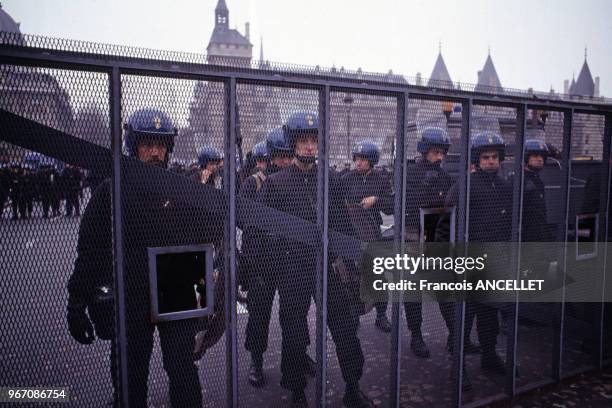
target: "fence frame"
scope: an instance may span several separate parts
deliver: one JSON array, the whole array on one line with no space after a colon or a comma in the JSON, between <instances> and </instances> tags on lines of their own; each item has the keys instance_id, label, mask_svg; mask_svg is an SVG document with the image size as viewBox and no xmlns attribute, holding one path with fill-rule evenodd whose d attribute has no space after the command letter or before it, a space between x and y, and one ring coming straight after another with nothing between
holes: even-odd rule
<instances>
[{"instance_id":1,"label":"fence frame","mask_svg":"<svg viewBox=\"0 0 612 408\"><path fill-rule=\"evenodd\" d=\"M316 296L317 358L316 406L326 405L327 347L327 288L329 233L329 175L330 93L343 92L391 97L397 100L397 133L395 139L394 176L393 183L396 193L394 219L395 224L394 243L398 250L402 248L405 229L406 177L405 147L409 100L454 101L462 105L461 151L460 186L457 230L466 243L469 237L469 144L473 106L480 105L511 107L517 109L517 149L521 154L525 136L527 115L531 108L563 112L563 164L562 171L565 223L557 238L565 239L568 231L571 172L571 142L575 113L605 115L603 174L602 187L608 186L612 176L610 163L612 131L612 105L587 101L548 99L537 96L531 97L481 93L350 78L340 78L305 72L275 71L137 58L40 48L32 48L1 44L0 57L5 65L36 67L105 73L109 78L109 102L111 122L113 178L113 216L115 251L116 312L121 402L128 404L124 279L124 266L121 200L121 179L122 163L121 81L123 74L220 82L224 84L227 114L224 141L225 150L231 159L236 156L236 88L240 83L317 90L319 97L320 136L317 196L318 220L321 242L318 264ZM228 406L238 406L238 368L236 276L236 200L229 200L224 245L228 249L225 260L226 276L226 381ZM512 339L507 346L507 372L504 394L489 398L486 402L511 397L546 383L557 382L568 375L562 368L564 343L565 289L555 319L555 346L553 350L551 376L540 383L518 388L515 381L517 335L518 303L515 299L512 315L513 325L508 337ZM392 304L391 356L389 393L391 406L400 407L401 362L400 308L397 302ZM454 376L452 406L462 407L463 334L455 337L452 371ZM599 314L600 325L597 330L597 351L594 356L597 368L612 362L604 359L603 345L604 301L606 279L605 272ZM513 238L519 239L522 219L522 176L515 188L513 207ZM611 193L609 188L601 190L600 205L607 216L600 218L600 231L605 231L603 238L607 242ZM224 169L224 178L229 181L224 188L227 197L236 197L236 162L230 159ZM465 302L457 302L455 333L464 333ZM562 271L566 273L568 251L567 244L562 256ZM522 159L515 162L515 172L522 175ZM609 260L604 256L603 263L604 271ZM482 399L471 405L483 404Z\"/></svg>"}]
</instances>

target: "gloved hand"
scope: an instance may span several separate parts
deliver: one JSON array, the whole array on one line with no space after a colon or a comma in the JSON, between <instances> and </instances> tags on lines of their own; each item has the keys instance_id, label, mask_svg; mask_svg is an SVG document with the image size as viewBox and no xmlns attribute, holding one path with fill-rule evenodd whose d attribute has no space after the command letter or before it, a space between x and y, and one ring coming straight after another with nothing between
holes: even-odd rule
<instances>
[{"instance_id":1,"label":"gloved hand","mask_svg":"<svg viewBox=\"0 0 612 408\"><path fill-rule=\"evenodd\" d=\"M201 359L208 349L212 348L220 339L223 335L225 331L225 317L223 313L216 313L209 317L206 329L197 333L195 339L195 345L193 353L194 361Z\"/></svg>"},{"instance_id":2,"label":"gloved hand","mask_svg":"<svg viewBox=\"0 0 612 408\"><path fill-rule=\"evenodd\" d=\"M71 297L69 297L67 312L67 318L70 334L75 340L82 344L91 344L95 339L94 328L86 312L86 307L85 303Z\"/></svg>"}]
</instances>

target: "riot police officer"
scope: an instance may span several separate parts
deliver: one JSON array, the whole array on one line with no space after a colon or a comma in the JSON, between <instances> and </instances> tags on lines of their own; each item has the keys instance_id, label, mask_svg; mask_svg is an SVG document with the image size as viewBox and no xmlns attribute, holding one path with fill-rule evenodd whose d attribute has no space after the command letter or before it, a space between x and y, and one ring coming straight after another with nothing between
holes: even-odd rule
<instances>
[{"instance_id":1,"label":"riot police officer","mask_svg":"<svg viewBox=\"0 0 612 408\"><path fill-rule=\"evenodd\" d=\"M307 367L304 358L308 341L308 311L316 288L317 250L318 244L314 242L312 246L278 237L276 245L280 257L277 262L280 274L278 286L280 301L279 315L282 335L281 369L282 375L281 386L292 391L293 406L307 406L305 392ZM264 184L259 197L262 203L277 210L316 224L317 220L317 142L319 122L316 113L299 112L291 115L284 126L285 136L295 155L294 163L279 173L270 175ZM360 342L357 336L358 319L351 309L350 298L339 278L328 264L329 271L328 278L328 326L335 344L339 363L346 386L343 402L348 407L372 407L372 402L359 390L359 381L362 375L364 360ZM339 207L338 197L330 197L330 205ZM332 195L339 190L331 185L329 190Z\"/></svg>"},{"instance_id":2,"label":"riot police officer","mask_svg":"<svg viewBox=\"0 0 612 408\"><path fill-rule=\"evenodd\" d=\"M382 239L380 228L383 222L380 213L382 212L388 215L393 214L394 208L394 200L390 182L378 171L373 168L378 164L380 156L380 149L371 139L364 139L356 143L352 152L352 158L355 165L355 169L346 173L341 177L340 182L342 193L342 199L349 215L349 233L367 242L374 242ZM374 303L377 315L374 325L383 332L391 332L391 326L386 315L387 307L387 301ZM351 262L344 262L345 265L352 265Z\"/></svg>"},{"instance_id":3,"label":"riot police officer","mask_svg":"<svg viewBox=\"0 0 612 408\"><path fill-rule=\"evenodd\" d=\"M254 173L261 172L265 172L268 162L268 156L267 145L265 141L263 141L256 144L253 148L252 155L255 162L255 166Z\"/></svg>"},{"instance_id":4,"label":"riot police officer","mask_svg":"<svg viewBox=\"0 0 612 408\"><path fill-rule=\"evenodd\" d=\"M428 127L423 130L417 145L417 149L421 156L415 163L407 165L406 202L406 227L407 239L411 241L417 241L422 233L425 242L430 242L434 240L436 226L440 216L439 214L430 214L424 217L424 222L421 226L420 211L427 208L442 208L448 191L452 184L452 180L441 164L450 147L450 140L446 131L438 127ZM411 332L411 349L416 356L422 358L430 358L430 353L423 339L421 330L422 322L422 305L420 301L420 293L416 292L413 296L419 296L413 301L404 302L405 313L408 327ZM441 306L444 315L446 308Z\"/></svg>"},{"instance_id":5,"label":"riot police officer","mask_svg":"<svg viewBox=\"0 0 612 408\"><path fill-rule=\"evenodd\" d=\"M80 216L80 204L79 200L82 189L83 176L80 170L75 166L67 163L61 174L62 183L65 199L65 216L72 216L74 210L74 215Z\"/></svg>"},{"instance_id":6,"label":"riot police officer","mask_svg":"<svg viewBox=\"0 0 612 408\"><path fill-rule=\"evenodd\" d=\"M210 146L206 146L201 149L198 154L198 164L200 171L196 173L199 180L202 184L210 185L216 188L221 188L223 158L221 152L217 149Z\"/></svg>"},{"instance_id":7,"label":"riot police officer","mask_svg":"<svg viewBox=\"0 0 612 408\"><path fill-rule=\"evenodd\" d=\"M125 281L125 319L127 343L127 377L129 405L139 407L147 405L148 368L153 348L154 330L158 329L163 359L163 366L168 375L170 399L173 406L202 406L201 387L194 358L199 358L205 348L214 345L224 331L223 308L223 274L215 286L215 314L208 322L206 334L199 336L203 349L195 356L196 334L202 323L193 319L151 323L148 276L147 248L199 244L219 241L223 234L223 219L200 208L193 208L170 197L166 191L134 192L130 185L122 189L124 253ZM67 317L70 333L80 343L91 344L96 336L114 341L111 350L111 373L117 391L117 361L114 324L113 297L99 295L112 291L113 273L113 251L111 201L111 183L106 179L94 193L86 209L80 226L75 267L67 285L69 295ZM177 131L166 113L156 109L141 109L132 114L125 127L125 143L129 155L151 166L166 168ZM195 309L198 303L193 289L201 277L199 272L188 278L194 283L176 287L164 298L171 302L178 301ZM180 263L175 270L181 272Z\"/></svg>"},{"instance_id":8,"label":"riot police officer","mask_svg":"<svg viewBox=\"0 0 612 408\"><path fill-rule=\"evenodd\" d=\"M24 185L22 178L22 171L21 166L16 162L11 163L8 179L9 191L9 196L11 200L12 214L12 220L18 220L20 214L22 219L25 218L25 202L22 198L23 195Z\"/></svg>"},{"instance_id":9,"label":"riot police officer","mask_svg":"<svg viewBox=\"0 0 612 408\"><path fill-rule=\"evenodd\" d=\"M485 132L476 135L471 141L471 161L474 166L475 170L470 176L469 204L469 241L479 243L510 242L512 229L512 186L498 174L501 164L505 157L506 147L501 135L491 132ZM498 309L493 303L475 301L466 303L466 320L471 313L477 317L477 330L481 351L481 367L487 373L497 375L505 375L504 363L496 352L497 337L499 332L499 324L497 315ZM436 231L436 241L450 241L449 217L445 216L439 221ZM508 264L502 253L496 253L487 258L487 268L501 268ZM459 187L457 183L449 190L446 202L447 207L457 205Z\"/></svg>"},{"instance_id":10,"label":"riot police officer","mask_svg":"<svg viewBox=\"0 0 612 408\"><path fill-rule=\"evenodd\" d=\"M57 216L59 211L59 175L52 163L45 162L41 164L37 177L41 201L44 218L48 218L50 208L52 216Z\"/></svg>"},{"instance_id":11,"label":"riot police officer","mask_svg":"<svg viewBox=\"0 0 612 408\"><path fill-rule=\"evenodd\" d=\"M0 164L0 219L2 219L5 203L9 195L10 181L10 171L9 166L2 162Z\"/></svg>"},{"instance_id":12,"label":"riot police officer","mask_svg":"<svg viewBox=\"0 0 612 408\"><path fill-rule=\"evenodd\" d=\"M22 218L31 218L33 211L33 202L35 198L36 194L36 189L35 174L30 164L23 165L20 183L22 184L21 188L20 209L23 207Z\"/></svg>"},{"instance_id":13,"label":"riot police officer","mask_svg":"<svg viewBox=\"0 0 612 408\"><path fill-rule=\"evenodd\" d=\"M546 242L551 241L552 237L550 231L547 227L547 215L545 185L540 177L540 173L550 153L546 144L542 141L534 139L525 140L524 149L523 211L523 219L521 236L521 240L525 242Z\"/></svg>"},{"instance_id":14,"label":"riot police officer","mask_svg":"<svg viewBox=\"0 0 612 408\"><path fill-rule=\"evenodd\" d=\"M265 377L263 371L263 355L267 348L268 342L269 326L273 301L278 286L279 274L274 265L273 253L274 249L267 246L268 242L258 230L251 228L247 228L243 231L242 240L242 250L240 256L240 285L248 290L247 306L249 311L246 329L245 347L251 354L251 361L248 377L250 383L254 386L262 386L265 382ZM269 176L278 172L290 165L293 155L281 128L277 128L268 134L264 145L258 144L253 148L253 156L260 164L265 158L269 159L264 171L258 171L245 179L240 188L240 197L251 200L255 200L264 183ZM310 365L310 374L315 374L309 357L305 357Z\"/></svg>"}]
</instances>

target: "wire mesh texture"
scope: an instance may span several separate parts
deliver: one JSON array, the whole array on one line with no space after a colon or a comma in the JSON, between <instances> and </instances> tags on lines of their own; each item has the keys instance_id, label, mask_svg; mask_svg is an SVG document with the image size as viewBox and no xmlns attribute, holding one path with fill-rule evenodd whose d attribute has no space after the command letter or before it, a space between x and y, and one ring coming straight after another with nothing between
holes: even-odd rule
<instances>
[{"instance_id":1,"label":"wire mesh texture","mask_svg":"<svg viewBox=\"0 0 612 408\"><path fill-rule=\"evenodd\" d=\"M609 288L610 189L610 150L612 107L609 100L431 82L397 75L230 59L0 32L0 172L0 252L4 271L0 278L2 386L69 386L72 405L189 406L286 406L303 396L310 405L353 406L358 397L389 406L478 406L603 364L611 358ZM602 302L575 302L590 286L568 285L555 302L449 302L419 294L400 303L362 298L359 289L363 246L378 243L396 245L423 242L563 242L562 249L546 254L503 252L496 257L509 274L533 271L563 279L580 273L600 283ZM211 269L198 256L152 259L151 250L169 249L193 255L198 244L212 248ZM203 317L161 321L151 313L154 304L166 312L205 312L208 293L213 293L212 309ZM213 288L207 293L206 274L212 276ZM534 143L541 151L527 149Z\"/></svg>"}]
</instances>

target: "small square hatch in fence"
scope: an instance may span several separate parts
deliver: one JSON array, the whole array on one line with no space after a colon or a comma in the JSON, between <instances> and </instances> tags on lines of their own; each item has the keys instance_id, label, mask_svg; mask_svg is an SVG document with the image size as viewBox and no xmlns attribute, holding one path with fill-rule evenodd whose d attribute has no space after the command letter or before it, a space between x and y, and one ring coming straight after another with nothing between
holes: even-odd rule
<instances>
[{"instance_id":1,"label":"small square hatch in fence","mask_svg":"<svg viewBox=\"0 0 612 408\"><path fill-rule=\"evenodd\" d=\"M208 244L197 245L148 248L151 319L153 323L164 321L178 320L201 317L212 314L214 302L213 296L213 244Z\"/></svg>"}]
</instances>

